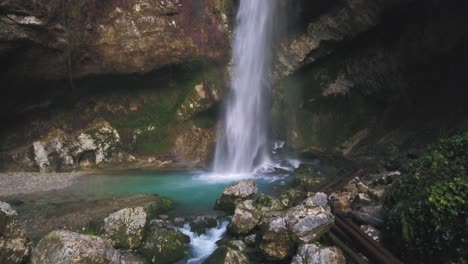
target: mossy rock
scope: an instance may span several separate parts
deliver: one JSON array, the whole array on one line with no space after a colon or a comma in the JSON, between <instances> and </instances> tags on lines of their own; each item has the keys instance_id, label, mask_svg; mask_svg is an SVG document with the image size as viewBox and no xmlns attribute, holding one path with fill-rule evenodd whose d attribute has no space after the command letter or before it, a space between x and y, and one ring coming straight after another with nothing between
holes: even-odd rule
<instances>
[{"instance_id":1,"label":"mossy rock","mask_svg":"<svg viewBox=\"0 0 468 264\"><path fill-rule=\"evenodd\" d=\"M433 262L443 263L456 262L463 263L468 261L468 212L468 132L441 141L428 149L425 154L414 163L407 174L400 177L385 193L384 201L387 212L387 227L384 234L386 242L397 252L401 253L403 258L409 262L420 262L424 263Z\"/></svg>"},{"instance_id":2,"label":"mossy rock","mask_svg":"<svg viewBox=\"0 0 468 264\"><path fill-rule=\"evenodd\" d=\"M139 253L143 255L150 263L163 264L169 263L173 263L186 257L185 246L190 242L190 238L182 233L178 231L174 230L162 229L157 229L148 233L144 241L142 246L138 249Z\"/></svg>"}]
</instances>

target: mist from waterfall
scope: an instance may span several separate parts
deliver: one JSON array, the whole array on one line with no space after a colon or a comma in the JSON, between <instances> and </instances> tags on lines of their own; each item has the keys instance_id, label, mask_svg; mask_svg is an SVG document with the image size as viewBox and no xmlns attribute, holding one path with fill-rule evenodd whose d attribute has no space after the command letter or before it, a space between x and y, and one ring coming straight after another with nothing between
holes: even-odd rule
<instances>
[{"instance_id":1,"label":"mist from waterfall","mask_svg":"<svg viewBox=\"0 0 468 264\"><path fill-rule=\"evenodd\" d=\"M275 15L278 10L278 0L241 0L236 19L236 27L233 40L233 66L230 87L230 92L225 102L224 115L219 125L217 143L214 164L214 172L222 174L244 174L253 172L256 167L269 161L269 157L267 145L268 141L268 124L270 105L270 95L271 77L273 66L275 34L276 30L275 25Z\"/></svg>"}]
</instances>

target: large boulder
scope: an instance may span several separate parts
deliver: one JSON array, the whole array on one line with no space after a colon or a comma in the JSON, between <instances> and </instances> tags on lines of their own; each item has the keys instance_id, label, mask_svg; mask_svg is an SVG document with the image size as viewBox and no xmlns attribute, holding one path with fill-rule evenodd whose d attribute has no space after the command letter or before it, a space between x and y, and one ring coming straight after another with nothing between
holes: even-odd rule
<instances>
[{"instance_id":1,"label":"large boulder","mask_svg":"<svg viewBox=\"0 0 468 264\"><path fill-rule=\"evenodd\" d=\"M308 200L306 200L305 204L294 207L285 212L283 218L285 223L288 228L295 236L299 240L306 243L316 240L319 237L324 233L329 230L334 223L334 218L330 211L328 207L318 206L311 206L307 204Z\"/></svg>"},{"instance_id":2,"label":"large boulder","mask_svg":"<svg viewBox=\"0 0 468 264\"><path fill-rule=\"evenodd\" d=\"M8 204L0 201L0 263L7 263L12 264L19 263L23 263L29 255L30 251L30 246L28 238L25 237L24 232L21 226L19 225L17 217L17 212Z\"/></svg>"},{"instance_id":3,"label":"large boulder","mask_svg":"<svg viewBox=\"0 0 468 264\"><path fill-rule=\"evenodd\" d=\"M345 264L346 260L343 253L339 248L335 247L325 247L315 244L304 244L299 247L296 255L293 258L291 264Z\"/></svg>"},{"instance_id":4,"label":"large boulder","mask_svg":"<svg viewBox=\"0 0 468 264\"><path fill-rule=\"evenodd\" d=\"M282 212L276 212L265 222L262 239L260 246L261 251L267 258L275 261L287 259L292 256L295 244L299 242L304 243L308 243L318 239L323 234L330 229L334 223L334 219L327 204L328 200L325 194L318 193L313 196L304 200L302 204L294 207Z\"/></svg>"},{"instance_id":5,"label":"large boulder","mask_svg":"<svg viewBox=\"0 0 468 264\"><path fill-rule=\"evenodd\" d=\"M146 224L147 220L147 213L143 207L137 207L135 208L125 208L114 213L110 215L104 219L104 224L103 228L106 236L110 239L115 247L129 249L134 249L140 246L142 241L144 228Z\"/></svg>"},{"instance_id":6,"label":"large boulder","mask_svg":"<svg viewBox=\"0 0 468 264\"><path fill-rule=\"evenodd\" d=\"M84 235L68 231L59 230L51 232L38 243L32 254L31 263L34 264L54 264L58 263L65 264L93 263L94 264L119 264L121 255L117 250L112 247L111 243L98 236L94 236Z\"/></svg>"},{"instance_id":7,"label":"large boulder","mask_svg":"<svg viewBox=\"0 0 468 264\"><path fill-rule=\"evenodd\" d=\"M275 261L279 261L284 260L292 256L294 252L295 243L286 226L285 219L281 217L277 217L270 220L267 224L261 240L260 249L264 256L269 260Z\"/></svg>"},{"instance_id":8,"label":"large boulder","mask_svg":"<svg viewBox=\"0 0 468 264\"><path fill-rule=\"evenodd\" d=\"M215 209L223 210L228 211L234 211L237 203L254 198L257 193L257 186L254 180L248 179L250 180L243 180L237 183L232 184L232 185L225 189L221 195L216 202Z\"/></svg>"},{"instance_id":9,"label":"large boulder","mask_svg":"<svg viewBox=\"0 0 468 264\"><path fill-rule=\"evenodd\" d=\"M173 263L179 260L184 258L186 255L185 249L187 244L190 242L190 238L182 233L178 231L170 229L162 229L156 228L148 233L142 245L138 250L149 262L158 264Z\"/></svg>"},{"instance_id":10,"label":"large boulder","mask_svg":"<svg viewBox=\"0 0 468 264\"><path fill-rule=\"evenodd\" d=\"M256 226L260 219L261 215L259 211L253 204L253 200L247 200L237 205L234 215L232 218L231 222L228 227L229 232L238 235L246 235L250 233Z\"/></svg>"},{"instance_id":11,"label":"large boulder","mask_svg":"<svg viewBox=\"0 0 468 264\"><path fill-rule=\"evenodd\" d=\"M133 208L125 208L111 214L104 219L102 228L103 236L110 239L115 247L127 249L136 249L141 245L145 228L150 218L156 215L169 209L172 205L172 201L166 198L158 196L154 196L155 199L141 206Z\"/></svg>"}]
</instances>

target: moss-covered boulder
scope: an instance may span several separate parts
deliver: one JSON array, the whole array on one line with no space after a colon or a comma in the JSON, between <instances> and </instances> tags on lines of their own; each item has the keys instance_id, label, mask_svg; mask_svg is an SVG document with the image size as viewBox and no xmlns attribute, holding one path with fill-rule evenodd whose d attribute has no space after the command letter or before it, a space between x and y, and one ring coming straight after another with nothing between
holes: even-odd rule
<instances>
[{"instance_id":1,"label":"moss-covered boulder","mask_svg":"<svg viewBox=\"0 0 468 264\"><path fill-rule=\"evenodd\" d=\"M17 212L8 204L0 201L0 263L8 263L10 264L23 263L29 255L30 251L30 246L28 238L25 237L24 232L22 228L19 224L17 217Z\"/></svg>"},{"instance_id":2,"label":"moss-covered boulder","mask_svg":"<svg viewBox=\"0 0 468 264\"><path fill-rule=\"evenodd\" d=\"M104 219L104 228L105 236L109 238L112 242L114 246L119 248L134 249L141 245L141 242L143 237L143 233L146 222L147 215L143 207L137 207L135 208L126 208L118 211L110 215Z\"/></svg>"},{"instance_id":3,"label":"moss-covered boulder","mask_svg":"<svg viewBox=\"0 0 468 264\"><path fill-rule=\"evenodd\" d=\"M119 252L112 247L111 243L98 236L83 235L72 232L59 230L51 232L38 243L32 254L31 263L34 264L54 264L58 263L67 264L79 264L83 263L104 264L119 264L121 256Z\"/></svg>"},{"instance_id":4,"label":"moss-covered boulder","mask_svg":"<svg viewBox=\"0 0 468 264\"><path fill-rule=\"evenodd\" d=\"M169 199L155 195L155 200L143 206L132 208L125 208L111 214L103 219L103 236L110 239L115 247L126 249L136 249L141 245L145 229L151 217L158 213L164 212L170 208L172 203Z\"/></svg>"},{"instance_id":5,"label":"moss-covered boulder","mask_svg":"<svg viewBox=\"0 0 468 264\"><path fill-rule=\"evenodd\" d=\"M456 262L462 263L468 261L468 220L468 132L441 141L428 149L425 154L412 165L408 173L397 179L384 195L385 206L388 212L387 221L387 226L384 239L395 251L400 253L408 262L437 262L441 263Z\"/></svg>"},{"instance_id":6,"label":"moss-covered boulder","mask_svg":"<svg viewBox=\"0 0 468 264\"><path fill-rule=\"evenodd\" d=\"M190 238L182 233L178 231L170 229L154 229L149 232L144 240L142 246L138 249L139 253L143 255L150 263L162 264L169 263L173 263L179 260L184 258L186 255L185 249L187 244L190 242Z\"/></svg>"}]
</instances>

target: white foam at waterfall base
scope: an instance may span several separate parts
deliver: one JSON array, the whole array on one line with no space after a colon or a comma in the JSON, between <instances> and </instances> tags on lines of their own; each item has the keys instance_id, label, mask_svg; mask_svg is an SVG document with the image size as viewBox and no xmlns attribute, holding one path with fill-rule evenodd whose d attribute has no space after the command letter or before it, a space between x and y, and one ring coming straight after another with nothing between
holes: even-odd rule
<instances>
[{"instance_id":1,"label":"white foam at waterfall base","mask_svg":"<svg viewBox=\"0 0 468 264\"><path fill-rule=\"evenodd\" d=\"M190 237L190 245L192 253L192 258L187 261L187 264L196 264L201 263L213 253L218 247L216 243L218 241L223 237L226 232L228 221L224 221L220 223L219 222L217 227L213 228L207 229L205 233L200 235L196 233L191 231L191 228L189 224L185 224L182 228L178 228L182 233Z\"/></svg>"}]
</instances>

